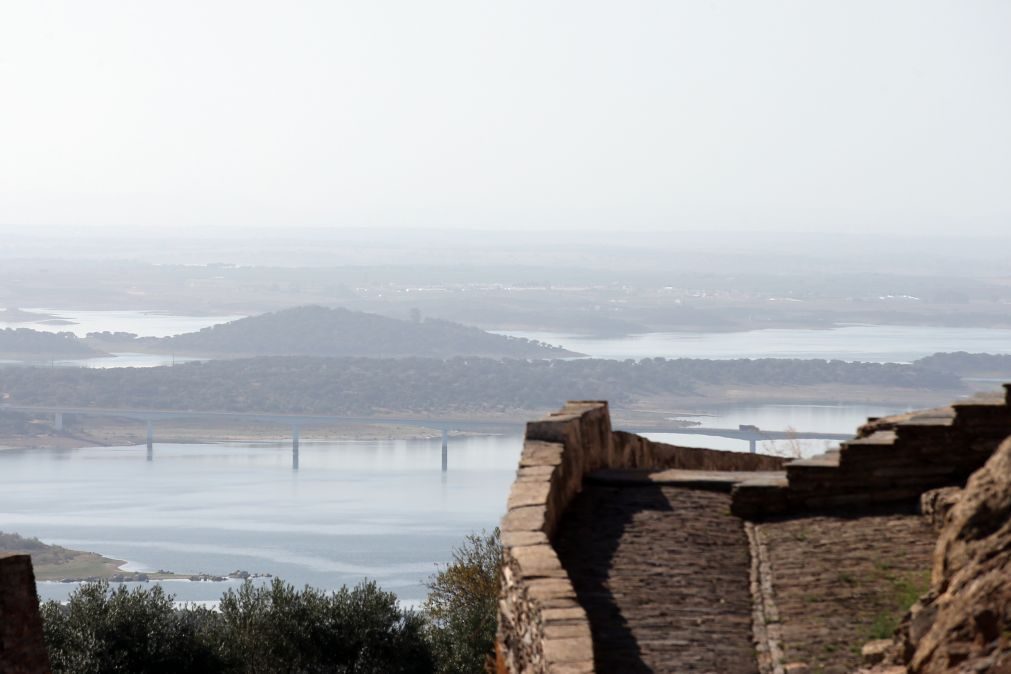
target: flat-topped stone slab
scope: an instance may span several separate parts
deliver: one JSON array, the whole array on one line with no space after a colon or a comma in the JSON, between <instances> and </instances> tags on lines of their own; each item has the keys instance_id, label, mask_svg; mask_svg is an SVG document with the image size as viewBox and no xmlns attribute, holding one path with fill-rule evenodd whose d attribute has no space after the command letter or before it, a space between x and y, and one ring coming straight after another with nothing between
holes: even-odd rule
<instances>
[{"instance_id":1,"label":"flat-topped stone slab","mask_svg":"<svg viewBox=\"0 0 1011 674\"><path fill-rule=\"evenodd\" d=\"M785 480L785 471L713 471L680 469L656 470L641 470L600 470L589 474L585 480L590 483L613 486L640 486L653 485L700 489L729 492L735 485L746 481L759 480Z\"/></svg>"},{"instance_id":2,"label":"flat-topped stone slab","mask_svg":"<svg viewBox=\"0 0 1011 674\"><path fill-rule=\"evenodd\" d=\"M831 451L804 459L797 459L787 464L787 471L796 468L835 468L839 466L840 460L840 453L837 451Z\"/></svg>"},{"instance_id":3,"label":"flat-topped stone slab","mask_svg":"<svg viewBox=\"0 0 1011 674\"><path fill-rule=\"evenodd\" d=\"M842 447L859 446L871 446L869 445L879 446L894 445L898 434L893 430L878 430L867 436L855 438L844 442Z\"/></svg>"},{"instance_id":4,"label":"flat-topped stone slab","mask_svg":"<svg viewBox=\"0 0 1011 674\"><path fill-rule=\"evenodd\" d=\"M897 424L897 428L901 430L906 428L927 426L932 427L950 427L954 425L956 416L953 410L947 414L925 415L918 415Z\"/></svg>"}]
</instances>

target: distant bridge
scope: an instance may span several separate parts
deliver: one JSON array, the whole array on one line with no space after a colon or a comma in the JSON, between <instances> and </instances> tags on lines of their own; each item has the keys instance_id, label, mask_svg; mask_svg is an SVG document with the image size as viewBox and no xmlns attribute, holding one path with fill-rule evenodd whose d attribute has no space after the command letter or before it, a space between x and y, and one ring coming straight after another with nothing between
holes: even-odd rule
<instances>
[{"instance_id":1,"label":"distant bridge","mask_svg":"<svg viewBox=\"0 0 1011 674\"><path fill-rule=\"evenodd\" d=\"M801 431L772 431L764 430L752 425L739 425L737 428L681 427L670 428L654 427L646 427L635 429L622 429L639 434L652 433L698 435L745 440L749 442L750 453L756 453L758 441L815 439L826 440L848 440L853 438L853 434L847 434Z\"/></svg>"},{"instance_id":2,"label":"distant bridge","mask_svg":"<svg viewBox=\"0 0 1011 674\"><path fill-rule=\"evenodd\" d=\"M154 422L162 420L179 419L234 420L256 421L289 426L292 432L292 467L298 470L300 431L303 427L352 424L373 425L394 425L433 428L442 432L442 470L446 471L448 467L448 440L450 431L478 431L485 432L515 429L522 424L516 423L445 418L369 417L203 411L187 410L158 410L57 406L29 406L0 404L0 410L51 416L55 430L62 430L64 415L125 418L147 422L147 460L153 460Z\"/></svg>"},{"instance_id":3,"label":"distant bridge","mask_svg":"<svg viewBox=\"0 0 1011 674\"><path fill-rule=\"evenodd\" d=\"M446 417L412 418L406 417L366 417L323 415L284 414L181 410L157 410L58 406L31 406L0 404L0 410L52 416L54 429L63 430L63 415L128 418L146 422L148 459L153 459L154 421L173 419L246 420L289 426L292 432L292 466L297 470L301 427L345 424L410 426L442 430L442 471L448 469L448 437L450 431L474 431L483 432L519 430L522 422L469 420ZM748 441L750 453L756 453L758 441L814 439L829 440L846 440L852 438L852 434L799 431L767 431L752 425L740 425L736 428L682 427L631 427L620 426L622 430L640 434L649 433L696 435L736 439Z\"/></svg>"}]
</instances>

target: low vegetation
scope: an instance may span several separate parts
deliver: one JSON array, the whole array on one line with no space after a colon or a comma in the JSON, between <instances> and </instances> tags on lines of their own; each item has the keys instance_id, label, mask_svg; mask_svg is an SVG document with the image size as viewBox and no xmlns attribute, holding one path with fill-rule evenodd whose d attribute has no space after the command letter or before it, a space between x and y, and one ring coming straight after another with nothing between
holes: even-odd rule
<instances>
[{"instance_id":1,"label":"low vegetation","mask_svg":"<svg viewBox=\"0 0 1011 674\"><path fill-rule=\"evenodd\" d=\"M976 376L1007 377L1011 375L1011 354L998 354L955 352L950 353L937 353L917 360L915 364L930 369L969 377Z\"/></svg>"},{"instance_id":2,"label":"low vegetation","mask_svg":"<svg viewBox=\"0 0 1011 674\"><path fill-rule=\"evenodd\" d=\"M35 356L47 358L53 356L58 357L75 358L99 356L104 355L101 351L93 348L70 332L59 332L55 333L39 331L26 328L2 328L0 332L0 354L7 354L28 358Z\"/></svg>"},{"instance_id":3,"label":"low vegetation","mask_svg":"<svg viewBox=\"0 0 1011 674\"><path fill-rule=\"evenodd\" d=\"M960 388L958 377L912 365L777 359L704 360L655 358L640 360L501 360L480 358L424 359L266 357L189 363L172 367L95 369L10 367L0 369L0 401L20 405L59 405L108 408L133 408L367 416L388 414L489 413L550 407L565 399L607 399L618 406L639 396L692 395L701 385L770 386L847 385L952 390Z\"/></svg>"},{"instance_id":4,"label":"low vegetation","mask_svg":"<svg viewBox=\"0 0 1011 674\"><path fill-rule=\"evenodd\" d=\"M453 561L437 573L430 583L431 592L421 612L400 608L395 595L368 581L330 593L307 587L299 590L277 578L262 587L247 581L239 590L225 592L217 611L194 607L179 609L161 587L129 590L102 582L81 586L65 605L50 601L42 603L45 636L54 673L83 674L117 673L154 674L183 672L265 674L277 672L355 674L480 674L493 646L501 549L497 533L469 536L453 556Z\"/></svg>"}]
</instances>

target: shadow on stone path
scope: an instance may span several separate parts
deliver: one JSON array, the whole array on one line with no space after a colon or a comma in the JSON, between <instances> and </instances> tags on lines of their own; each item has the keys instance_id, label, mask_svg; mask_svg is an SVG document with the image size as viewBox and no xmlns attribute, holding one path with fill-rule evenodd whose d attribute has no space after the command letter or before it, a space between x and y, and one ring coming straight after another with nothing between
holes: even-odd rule
<instances>
[{"instance_id":1,"label":"shadow on stone path","mask_svg":"<svg viewBox=\"0 0 1011 674\"><path fill-rule=\"evenodd\" d=\"M753 674L758 672L752 642L751 619L752 604L749 588L750 553L742 522L729 514L730 500L728 494L676 487L588 485L568 508L556 548L592 626L596 671L635 674L642 672Z\"/></svg>"}]
</instances>

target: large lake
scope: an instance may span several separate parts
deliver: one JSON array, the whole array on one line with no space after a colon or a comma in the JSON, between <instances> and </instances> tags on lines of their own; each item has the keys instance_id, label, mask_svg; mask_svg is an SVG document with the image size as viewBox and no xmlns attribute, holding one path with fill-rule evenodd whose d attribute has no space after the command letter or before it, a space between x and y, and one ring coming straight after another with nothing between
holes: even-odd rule
<instances>
[{"instance_id":1,"label":"large lake","mask_svg":"<svg viewBox=\"0 0 1011 674\"><path fill-rule=\"evenodd\" d=\"M130 332L142 337L161 337L197 331L205 327L238 319L242 315L182 315L161 311L124 310L120 311L46 308L27 308L23 310L40 316L38 321L12 322L0 320L0 328L25 328L50 332L70 332L82 338L89 332Z\"/></svg>"},{"instance_id":2,"label":"large lake","mask_svg":"<svg viewBox=\"0 0 1011 674\"><path fill-rule=\"evenodd\" d=\"M271 573L295 583L334 588L369 576L410 604L424 598L424 582L468 533L493 528L502 515L522 440L517 436L455 438L450 441L449 471L441 472L441 441L302 442L299 471L293 471L288 444L235 444L155 445L154 459L148 463L144 447L0 451L0 529L129 561L129 569L224 574L238 569ZM663 333L602 340L548 333L512 333L561 345L599 358L672 357L725 358L748 357L806 357L905 362L938 351L1011 352L1011 330L854 326L828 330L764 330L745 333ZM712 428L752 424L764 429L849 433L866 418L903 410L871 406L739 405L711 409L692 419ZM145 335L179 334L236 317L178 317L152 312L99 312L40 310L65 316L75 326L17 325L83 333L96 330L122 330ZM182 601L213 601L237 581L220 583L172 581L165 584ZM674 443L746 451L746 443L729 439L659 434L652 437ZM162 362L142 354L88 363L94 365L153 365ZM42 582L39 593L45 598L65 598L73 585ZM805 455L824 450L824 442L808 441L799 447ZM761 449L793 452L797 447L782 444Z\"/></svg>"},{"instance_id":3,"label":"large lake","mask_svg":"<svg viewBox=\"0 0 1011 674\"><path fill-rule=\"evenodd\" d=\"M130 570L223 574L236 570L274 574L295 584L334 588L368 576L410 604L424 598L423 582L468 533L497 526L522 445L519 437L451 438L449 471L441 473L441 441L301 443L299 470L292 469L290 444L250 444L155 445L153 461L146 461L146 446L50 450L0 450L0 529L128 561ZM165 585L181 600L212 601L239 582L169 582ZM64 598L74 586L60 583L39 583L43 598Z\"/></svg>"},{"instance_id":4,"label":"large lake","mask_svg":"<svg viewBox=\"0 0 1011 674\"><path fill-rule=\"evenodd\" d=\"M517 435L500 437L462 437L449 440L449 471L441 473L441 441L302 442L298 471L292 469L290 444L155 444L153 461L147 462L145 446L49 450L0 450L0 529L128 561L130 570L223 574L236 570L272 573L298 585L334 588L369 576L411 605L425 597L424 582L468 533L494 528L502 516L521 447L521 437ZM710 427L752 423L771 430L796 429L850 432L867 417L895 410L865 406L765 406L715 408L699 419ZM165 586L182 601L214 601L238 580L221 583L170 581ZM679 444L746 450L745 442L726 439L654 435ZM72 584L40 583L42 597L63 599L73 588ZM820 452L822 443L813 443L808 450Z\"/></svg>"},{"instance_id":5,"label":"large lake","mask_svg":"<svg viewBox=\"0 0 1011 674\"><path fill-rule=\"evenodd\" d=\"M745 358L811 358L874 362L909 362L937 352L969 351L1002 354L1011 353L1011 329L983 328L954 328L882 325L862 325L820 330L810 329L768 329L743 332L692 333L684 332L652 333L604 339L550 332L505 332L501 333L555 344L592 357L614 359L638 359L652 357L722 359Z\"/></svg>"}]
</instances>

